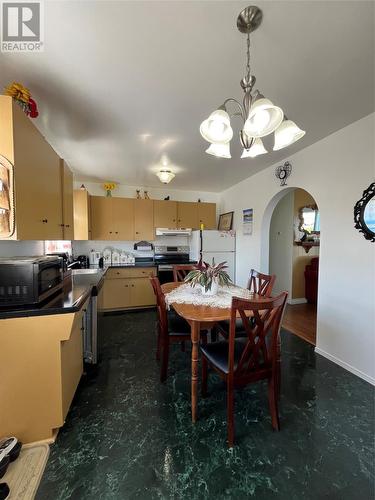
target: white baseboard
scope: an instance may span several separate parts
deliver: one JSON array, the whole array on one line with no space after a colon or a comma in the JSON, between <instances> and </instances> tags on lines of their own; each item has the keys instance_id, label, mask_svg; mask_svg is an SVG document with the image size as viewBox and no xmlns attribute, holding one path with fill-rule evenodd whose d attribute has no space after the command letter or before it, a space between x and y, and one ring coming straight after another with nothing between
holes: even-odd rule
<instances>
[{"instance_id":1,"label":"white baseboard","mask_svg":"<svg viewBox=\"0 0 375 500\"><path fill-rule=\"evenodd\" d=\"M342 367L348 371L368 382L373 385L375 385L375 379L372 377L367 375L361 371L357 369L351 365L332 355L326 352L318 347L315 347L315 352L321 355L326 358Z\"/></svg>"},{"instance_id":2,"label":"white baseboard","mask_svg":"<svg viewBox=\"0 0 375 500\"><path fill-rule=\"evenodd\" d=\"M287 302L292 305L303 304L307 303L307 302L306 298L294 298L296 299L290 298Z\"/></svg>"}]
</instances>

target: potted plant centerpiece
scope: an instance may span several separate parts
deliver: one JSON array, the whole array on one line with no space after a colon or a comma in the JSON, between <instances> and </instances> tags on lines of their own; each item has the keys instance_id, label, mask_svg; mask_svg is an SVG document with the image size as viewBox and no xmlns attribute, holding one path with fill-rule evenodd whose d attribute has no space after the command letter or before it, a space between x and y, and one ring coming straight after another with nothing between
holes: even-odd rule
<instances>
[{"instance_id":1,"label":"potted plant centerpiece","mask_svg":"<svg viewBox=\"0 0 375 500\"><path fill-rule=\"evenodd\" d=\"M190 284L193 288L197 285L201 286L202 293L206 295L215 295L218 290L218 285L223 286L229 286L232 282L227 272L224 270L228 268L225 261L216 265L213 259L212 265L202 261L200 261L194 270L190 271L185 278L185 282Z\"/></svg>"}]
</instances>

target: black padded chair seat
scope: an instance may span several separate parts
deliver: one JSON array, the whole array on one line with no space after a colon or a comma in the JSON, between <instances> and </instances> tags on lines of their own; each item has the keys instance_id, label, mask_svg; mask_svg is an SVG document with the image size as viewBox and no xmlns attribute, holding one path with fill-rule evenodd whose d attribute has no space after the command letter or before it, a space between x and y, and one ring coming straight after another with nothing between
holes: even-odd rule
<instances>
[{"instance_id":1,"label":"black padded chair seat","mask_svg":"<svg viewBox=\"0 0 375 500\"><path fill-rule=\"evenodd\" d=\"M191 332L191 328L187 321L173 311L169 312L168 313L168 329L169 335L189 335Z\"/></svg>"},{"instance_id":2,"label":"black padded chair seat","mask_svg":"<svg viewBox=\"0 0 375 500\"><path fill-rule=\"evenodd\" d=\"M236 337L247 337L247 335L245 331L244 330L243 323L241 319L242 318L237 318L236 321ZM227 336L229 336L230 322L230 320L223 320L218 323L219 326L221 330L225 332Z\"/></svg>"},{"instance_id":3,"label":"black padded chair seat","mask_svg":"<svg viewBox=\"0 0 375 500\"><path fill-rule=\"evenodd\" d=\"M228 362L228 347L229 345L227 341L220 341L203 345L202 344L200 348L202 352L207 358L210 363L218 368L223 372L227 374L229 373ZM247 342L247 339L240 338L235 340L234 353L234 370L236 370L239 361Z\"/></svg>"}]
</instances>

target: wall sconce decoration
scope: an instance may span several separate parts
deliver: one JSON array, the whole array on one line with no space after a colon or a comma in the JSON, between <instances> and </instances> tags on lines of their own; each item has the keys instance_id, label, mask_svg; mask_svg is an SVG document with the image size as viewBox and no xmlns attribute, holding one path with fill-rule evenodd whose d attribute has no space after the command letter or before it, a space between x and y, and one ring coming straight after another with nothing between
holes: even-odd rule
<instances>
[{"instance_id":1,"label":"wall sconce decoration","mask_svg":"<svg viewBox=\"0 0 375 500\"><path fill-rule=\"evenodd\" d=\"M275 175L280 181L280 186L286 186L286 179L291 175L292 169L292 165L287 161L282 165L277 167L275 171Z\"/></svg>"}]
</instances>

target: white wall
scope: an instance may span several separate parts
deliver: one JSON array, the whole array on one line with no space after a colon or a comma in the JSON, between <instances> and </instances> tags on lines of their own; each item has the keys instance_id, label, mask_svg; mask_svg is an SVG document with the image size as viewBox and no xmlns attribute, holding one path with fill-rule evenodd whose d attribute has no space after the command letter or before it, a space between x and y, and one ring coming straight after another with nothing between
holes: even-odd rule
<instances>
[{"instance_id":1,"label":"white wall","mask_svg":"<svg viewBox=\"0 0 375 500\"><path fill-rule=\"evenodd\" d=\"M321 234L317 337L317 352L329 358L367 380L375 384L375 277L374 244L369 242L353 226L353 207L364 191L374 179L375 171L374 155L375 115L371 114L295 154L284 158L292 162L293 172L287 182L289 187L299 187L307 190L315 199L321 212ZM254 268L267 272L269 253L269 224L274 207L289 188L281 188L274 174L275 164L221 193L221 211L235 211L234 227L240 229L242 208L254 208L253 236L244 236L239 230L237 240L237 276L240 283L245 284L249 269Z\"/></svg>"},{"instance_id":2,"label":"white wall","mask_svg":"<svg viewBox=\"0 0 375 500\"><path fill-rule=\"evenodd\" d=\"M269 259L269 272L276 275L277 279L274 286L274 292L277 294L283 291L288 291L290 299L292 288L292 271L293 249L293 230L294 208L294 192L291 191L282 198L273 212L270 226Z\"/></svg>"}]
</instances>

